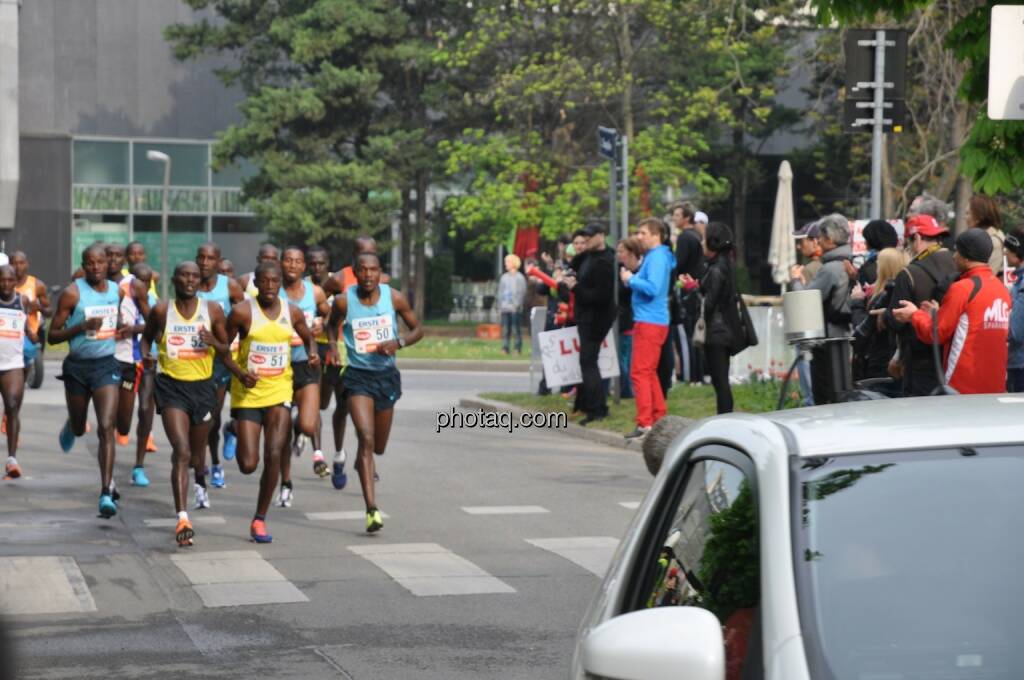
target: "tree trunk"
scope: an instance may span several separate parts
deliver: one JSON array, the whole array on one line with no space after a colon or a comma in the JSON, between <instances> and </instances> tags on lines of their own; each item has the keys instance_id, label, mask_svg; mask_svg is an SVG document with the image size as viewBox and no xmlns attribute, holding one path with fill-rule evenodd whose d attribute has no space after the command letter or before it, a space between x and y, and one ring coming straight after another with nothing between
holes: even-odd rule
<instances>
[{"instance_id":1,"label":"tree trunk","mask_svg":"<svg viewBox=\"0 0 1024 680\"><path fill-rule=\"evenodd\" d=\"M401 257L399 282L403 290L408 293L412 290L411 285L413 279L412 262L413 244L415 240L414 228L411 219L412 208L410 188L406 188L402 193L402 202L400 227L401 235L400 249Z\"/></svg>"},{"instance_id":2,"label":"tree trunk","mask_svg":"<svg viewBox=\"0 0 1024 680\"><path fill-rule=\"evenodd\" d=\"M425 250L427 233L426 200L428 181L426 172L420 170L417 174L416 221L415 227L414 258L415 273L414 278L414 311L419 319L426 319L426 259Z\"/></svg>"},{"instance_id":3,"label":"tree trunk","mask_svg":"<svg viewBox=\"0 0 1024 680\"><path fill-rule=\"evenodd\" d=\"M968 204L972 196L972 185L969 179L961 175L957 180L955 196L955 226L954 233L958 235L967 229L966 214Z\"/></svg>"},{"instance_id":4,"label":"tree trunk","mask_svg":"<svg viewBox=\"0 0 1024 680\"><path fill-rule=\"evenodd\" d=\"M747 264L745 249L746 211L745 198L747 190L748 176L746 165L745 151L743 143L744 139L744 130L740 127L733 129L733 143L734 169L732 179L731 177L735 244L734 245L736 261L738 265L746 268ZM744 113L741 108L740 115Z\"/></svg>"},{"instance_id":5,"label":"tree trunk","mask_svg":"<svg viewBox=\"0 0 1024 680\"><path fill-rule=\"evenodd\" d=\"M895 203L896 193L892 184L891 153L890 146L892 142L892 135L886 134L882 146L882 161L881 165L882 177L882 210L881 219L890 219L897 215Z\"/></svg>"}]
</instances>

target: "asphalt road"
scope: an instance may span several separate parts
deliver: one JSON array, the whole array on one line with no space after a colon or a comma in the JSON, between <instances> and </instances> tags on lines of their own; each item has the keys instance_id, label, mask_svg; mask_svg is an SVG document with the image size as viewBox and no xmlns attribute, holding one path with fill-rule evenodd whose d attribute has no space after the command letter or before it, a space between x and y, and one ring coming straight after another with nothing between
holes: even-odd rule
<instances>
[{"instance_id":1,"label":"asphalt road","mask_svg":"<svg viewBox=\"0 0 1024 680\"><path fill-rule=\"evenodd\" d=\"M66 456L57 447L57 433L64 419L63 396L52 363L42 390L28 392L24 409L21 462L27 478L0 483L0 605L15 639L21 678L322 678L375 679L566 678L575 630L610 556L634 512L627 506L643 497L650 480L638 455L543 430L435 430L438 411L449 411L459 398L485 389L526 389L526 374L406 371L390 447L379 463L378 500L387 519L380 535L365 535L357 479L341 492L312 474L309 453L293 465L296 499L291 509L272 508L267 521L275 542L259 546L248 540L248 524L255 506L257 478L244 476L230 463L227 489L212 491L212 509L190 512L197 529L195 548L177 549L170 524L174 516L169 484L169 447L158 424L156 431L159 448L146 465L153 484L145 490L128 486L133 453L121 448L115 477L123 495L119 514L110 521L97 518L98 475L88 435ZM355 448L351 432L345 446Z\"/></svg>"}]
</instances>

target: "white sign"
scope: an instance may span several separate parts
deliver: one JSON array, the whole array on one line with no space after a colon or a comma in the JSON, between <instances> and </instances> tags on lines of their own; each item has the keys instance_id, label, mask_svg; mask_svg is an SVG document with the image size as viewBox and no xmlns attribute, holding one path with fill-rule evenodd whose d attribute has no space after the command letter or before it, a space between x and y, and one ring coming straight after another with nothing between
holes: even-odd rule
<instances>
[{"instance_id":1,"label":"white sign","mask_svg":"<svg viewBox=\"0 0 1024 680\"><path fill-rule=\"evenodd\" d=\"M571 327L539 333L538 342L543 363L545 379L548 388L556 388L566 385L574 385L583 382L579 358L580 349L578 331L577 327ZM610 330L599 350L598 365L602 379L620 376L617 350L612 333Z\"/></svg>"},{"instance_id":2,"label":"white sign","mask_svg":"<svg viewBox=\"0 0 1024 680\"><path fill-rule=\"evenodd\" d=\"M1000 5L992 7L989 72L988 117L993 120L1024 120L1024 5Z\"/></svg>"},{"instance_id":3,"label":"white sign","mask_svg":"<svg viewBox=\"0 0 1024 680\"><path fill-rule=\"evenodd\" d=\"M850 240L852 251L855 256L867 253L868 247L863 235L863 231L870 220L857 220L850 222ZM895 229L900 245L904 244L905 230L904 221L897 219L888 221Z\"/></svg>"}]
</instances>

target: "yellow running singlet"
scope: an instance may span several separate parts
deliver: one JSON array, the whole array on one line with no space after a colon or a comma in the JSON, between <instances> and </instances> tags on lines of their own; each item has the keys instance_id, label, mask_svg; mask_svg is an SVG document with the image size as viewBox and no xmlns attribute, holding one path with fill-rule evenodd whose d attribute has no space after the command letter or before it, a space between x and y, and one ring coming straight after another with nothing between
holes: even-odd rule
<instances>
[{"instance_id":1,"label":"yellow running singlet","mask_svg":"<svg viewBox=\"0 0 1024 680\"><path fill-rule=\"evenodd\" d=\"M193 318L185 319L178 310L176 300L171 300L168 306L167 317L164 331L158 345L158 368L160 373L179 381L193 382L212 378L214 350L203 342L199 334L200 329L211 329L209 308L207 300L199 300Z\"/></svg>"},{"instance_id":2,"label":"yellow running singlet","mask_svg":"<svg viewBox=\"0 0 1024 680\"><path fill-rule=\"evenodd\" d=\"M248 389L234 377L231 384L232 408L262 408L292 401L292 373L290 344L292 329L288 303L279 300L280 311L276 319L268 319L255 298L249 298L252 321L248 334L240 342L236 361L242 369L256 374L259 378L257 383L252 389Z\"/></svg>"}]
</instances>

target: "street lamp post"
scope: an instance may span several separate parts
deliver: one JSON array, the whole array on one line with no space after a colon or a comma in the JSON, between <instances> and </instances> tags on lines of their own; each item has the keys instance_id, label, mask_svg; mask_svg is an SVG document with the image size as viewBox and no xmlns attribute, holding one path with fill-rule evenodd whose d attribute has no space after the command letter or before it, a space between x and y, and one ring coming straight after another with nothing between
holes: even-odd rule
<instances>
[{"instance_id":1,"label":"street lamp post","mask_svg":"<svg viewBox=\"0 0 1024 680\"><path fill-rule=\"evenodd\" d=\"M162 299L168 299L168 231L169 209L169 187L171 172L171 158L165 153L155 150L149 150L146 157L150 161L164 163L164 177L162 193L161 224L161 256L160 260L161 294Z\"/></svg>"}]
</instances>

